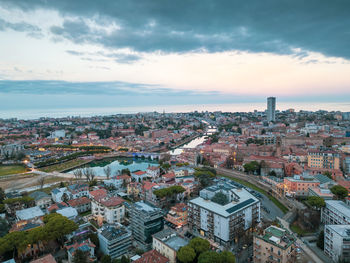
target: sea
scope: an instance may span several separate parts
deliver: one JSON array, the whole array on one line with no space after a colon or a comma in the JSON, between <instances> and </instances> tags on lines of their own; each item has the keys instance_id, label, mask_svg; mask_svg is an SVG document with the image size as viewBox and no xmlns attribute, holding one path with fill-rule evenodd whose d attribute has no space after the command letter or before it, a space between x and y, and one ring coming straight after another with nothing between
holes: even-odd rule
<instances>
[{"instance_id":1,"label":"sea","mask_svg":"<svg viewBox=\"0 0 350 263\"><path fill-rule=\"evenodd\" d=\"M266 103L258 102L250 103L247 102L243 103L221 104L211 104L175 105L159 105L149 106L127 107L104 107L92 108L88 107L84 108L65 108L43 109L9 110L0 110L0 118L3 119L15 118L20 119L37 119L43 117L48 117L59 118L71 116L89 117L92 116L103 116L119 114L127 114L147 112L171 113L199 111L197 112L207 111L212 112L216 111L229 112L253 112L254 110L261 111L266 110ZM293 109L297 111L303 110L308 111L316 111L320 110L333 111L350 112L350 102L277 102L276 106L276 110L281 110Z\"/></svg>"}]
</instances>

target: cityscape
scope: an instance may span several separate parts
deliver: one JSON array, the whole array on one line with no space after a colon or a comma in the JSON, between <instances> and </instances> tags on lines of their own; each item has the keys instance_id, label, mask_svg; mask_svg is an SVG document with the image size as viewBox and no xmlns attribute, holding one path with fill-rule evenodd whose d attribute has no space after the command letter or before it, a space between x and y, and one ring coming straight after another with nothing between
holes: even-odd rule
<instances>
[{"instance_id":1,"label":"cityscape","mask_svg":"<svg viewBox=\"0 0 350 263\"><path fill-rule=\"evenodd\" d=\"M280 1L276 0L228 1L78 0L0 0L0 263L345 263L350 261L350 57L349 51L350 5L347 1Z\"/></svg>"}]
</instances>

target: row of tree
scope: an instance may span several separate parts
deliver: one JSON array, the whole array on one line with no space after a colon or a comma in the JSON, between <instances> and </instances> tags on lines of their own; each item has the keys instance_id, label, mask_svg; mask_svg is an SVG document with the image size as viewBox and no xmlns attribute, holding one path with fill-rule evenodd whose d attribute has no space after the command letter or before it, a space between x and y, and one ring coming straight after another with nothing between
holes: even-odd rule
<instances>
[{"instance_id":1,"label":"row of tree","mask_svg":"<svg viewBox=\"0 0 350 263\"><path fill-rule=\"evenodd\" d=\"M169 197L173 198L177 195L182 193L186 191L185 190L182 186L175 185L167 188L164 188L153 191L153 194L157 196L156 197L161 199L162 198L166 197L170 198Z\"/></svg>"},{"instance_id":2,"label":"row of tree","mask_svg":"<svg viewBox=\"0 0 350 263\"><path fill-rule=\"evenodd\" d=\"M61 215L56 213L52 213L44 216L44 225L40 227L33 229L29 231L16 231L9 233L0 239L0 255L7 253L5 252L19 253L24 252L27 247L32 244L37 244L40 242L47 242L53 240L57 240L60 244L64 244L63 243L64 236L70 233L78 228L76 223Z\"/></svg>"}]
</instances>

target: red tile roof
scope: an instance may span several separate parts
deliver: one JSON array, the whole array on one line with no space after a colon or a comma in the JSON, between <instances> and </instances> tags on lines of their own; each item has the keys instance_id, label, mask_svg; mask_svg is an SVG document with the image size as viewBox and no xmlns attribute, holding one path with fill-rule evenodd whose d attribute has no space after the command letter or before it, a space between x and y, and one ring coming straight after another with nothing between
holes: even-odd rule
<instances>
[{"instance_id":1,"label":"red tile roof","mask_svg":"<svg viewBox=\"0 0 350 263\"><path fill-rule=\"evenodd\" d=\"M147 172L143 171L136 171L138 172L133 172L133 174L138 175L143 175Z\"/></svg>"},{"instance_id":2,"label":"red tile roof","mask_svg":"<svg viewBox=\"0 0 350 263\"><path fill-rule=\"evenodd\" d=\"M89 193L94 199L98 199L103 198L106 196L107 196L107 190L103 188L102 189L94 190L89 192Z\"/></svg>"},{"instance_id":3,"label":"red tile roof","mask_svg":"<svg viewBox=\"0 0 350 263\"><path fill-rule=\"evenodd\" d=\"M71 207L74 207L87 204L91 202L90 199L89 199L86 197L80 197L80 198L69 200L68 203Z\"/></svg>"},{"instance_id":4,"label":"red tile roof","mask_svg":"<svg viewBox=\"0 0 350 263\"><path fill-rule=\"evenodd\" d=\"M141 258L137 260L134 261L134 263L168 263L169 261L169 259L162 255L160 253L153 249L153 250L147 252L143 254Z\"/></svg>"},{"instance_id":5,"label":"red tile roof","mask_svg":"<svg viewBox=\"0 0 350 263\"><path fill-rule=\"evenodd\" d=\"M124 201L125 203L125 200L119 197L113 196L114 197L105 198L98 200L101 204L107 207L110 207L117 206L123 203Z\"/></svg>"},{"instance_id":6,"label":"red tile roof","mask_svg":"<svg viewBox=\"0 0 350 263\"><path fill-rule=\"evenodd\" d=\"M49 254L45 256L32 261L30 262L33 263L57 263L57 262L54 257L50 254Z\"/></svg>"}]
</instances>

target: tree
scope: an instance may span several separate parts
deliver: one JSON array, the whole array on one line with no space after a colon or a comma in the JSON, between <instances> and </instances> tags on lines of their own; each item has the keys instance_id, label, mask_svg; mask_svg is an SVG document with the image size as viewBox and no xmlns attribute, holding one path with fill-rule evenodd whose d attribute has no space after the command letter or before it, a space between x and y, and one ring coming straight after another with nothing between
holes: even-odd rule
<instances>
[{"instance_id":1,"label":"tree","mask_svg":"<svg viewBox=\"0 0 350 263\"><path fill-rule=\"evenodd\" d=\"M2 203L6 196L6 195L3 189L0 187L0 203Z\"/></svg>"},{"instance_id":2,"label":"tree","mask_svg":"<svg viewBox=\"0 0 350 263\"><path fill-rule=\"evenodd\" d=\"M83 175L83 171L80 169L76 169L78 170L74 170L73 173L76 179L79 180L81 179Z\"/></svg>"},{"instance_id":3,"label":"tree","mask_svg":"<svg viewBox=\"0 0 350 263\"><path fill-rule=\"evenodd\" d=\"M111 175L111 168L109 165L107 166L103 169L106 176L108 180L109 179Z\"/></svg>"},{"instance_id":4,"label":"tree","mask_svg":"<svg viewBox=\"0 0 350 263\"><path fill-rule=\"evenodd\" d=\"M111 263L112 259L111 261L111 256L107 255L103 255L100 261L102 263Z\"/></svg>"},{"instance_id":5,"label":"tree","mask_svg":"<svg viewBox=\"0 0 350 263\"><path fill-rule=\"evenodd\" d=\"M328 178L333 180L332 175L333 174L329 171L326 171L322 174L324 175L328 177Z\"/></svg>"},{"instance_id":6,"label":"tree","mask_svg":"<svg viewBox=\"0 0 350 263\"><path fill-rule=\"evenodd\" d=\"M0 237L1 237L5 236L8 232L9 228L10 229L8 224L6 220L2 218L0 218Z\"/></svg>"},{"instance_id":7,"label":"tree","mask_svg":"<svg viewBox=\"0 0 350 263\"><path fill-rule=\"evenodd\" d=\"M221 263L221 259L220 254L214 251L206 251L202 253L201 253L198 258L198 263Z\"/></svg>"},{"instance_id":8,"label":"tree","mask_svg":"<svg viewBox=\"0 0 350 263\"><path fill-rule=\"evenodd\" d=\"M88 258L87 253L83 252L84 251L77 249L73 257L73 261L71 262L76 263L86 263L88 262Z\"/></svg>"},{"instance_id":9,"label":"tree","mask_svg":"<svg viewBox=\"0 0 350 263\"><path fill-rule=\"evenodd\" d=\"M221 262L224 263L234 263L236 262L234 254L228 251L222 251L224 252L220 253Z\"/></svg>"},{"instance_id":10,"label":"tree","mask_svg":"<svg viewBox=\"0 0 350 263\"><path fill-rule=\"evenodd\" d=\"M130 263L130 259L128 258L124 255L121 257L121 263Z\"/></svg>"},{"instance_id":11,"label":"tree","mask_svg":"<svg viewBox=\"0 0 350 263\"><path fill-rule=\"evenodd\" d=\"M197 254L198 255L205 251L209 250L210 246L210 245L209 241L206 240L198 237L194 237L189 243L189 247L190 246L194 249Z\"/></svg>"},{"instance_id":12,"label":"tree","mask_svg":"<svg viewBox=\"0 0 350 263\"><path fill-rule=\"evenodd\" d=\"M181 247L179 251L177 253L177 257L180 262L187 263L193 262L196 256L196 254L195 250L191 247L187 245L188 246Z\"/></svg>"},{"instance_id":13,"label":"tree","mask_svg":"<svg viewBox=\"0 0 350 263\"><path fill-rule=\"evenodd\" d=\"M316 196L309 196L307 200L307 201L310 206L315 207L318 209L319 209L325 206L325 200L323 198Z\"/></svg>"},{"instance_id":14,"label":"tree","mask_svg":"<svg viewBox=\"0 0 350 263\"><path fill-rule=\"evenodd\" d=\"M211 200L211 201L221 205L226 205L228 202L229 201L227 197L224 193L220 192L219 192L215 194Z\"/></svg>"},{"instance_id":15,"label":"tree","mask_svg":"<svg viewBox=\"0 0 350 263\"><path fill-rule=\"evenodd\" d=\"M340 185L336 185L334 186L330 189L333 194L336 195L337 199L343 200L344 198L348 196L348 190L344 187Z\"/></svg>"},{"instance_id":16,"label":"tree","mask_svg":"<svg viewBox=\"0 0 350 263\"><path fill-rule=\"evenodd\" d=\"M322 230L319 235L317 241L317 246L321 249L323 250L324 248L324 231Z\"/></svg>"},{"instance_id":17,"label":"tree","mask_svg":"<svg viewBox=\"0 0 350 263\"><path fill-rule=\"evenodd\" d=\"M43 176L41 176L38 180L39 186L40 184L40 189L42 189L44 185L45 181L45 177Z\"/></svg>"},{"instance_id":18,"label":"tree","mask_svg":"<svg viewBox=\"0 0 350 263\"><path fill-rule=\"evenodd\" d=\"M92 234L89 234L89 238L94 245L95 245L98 250L99 246L99 242L98 235L94 233L90 233Z\"/></svg>"}]
</instances>

